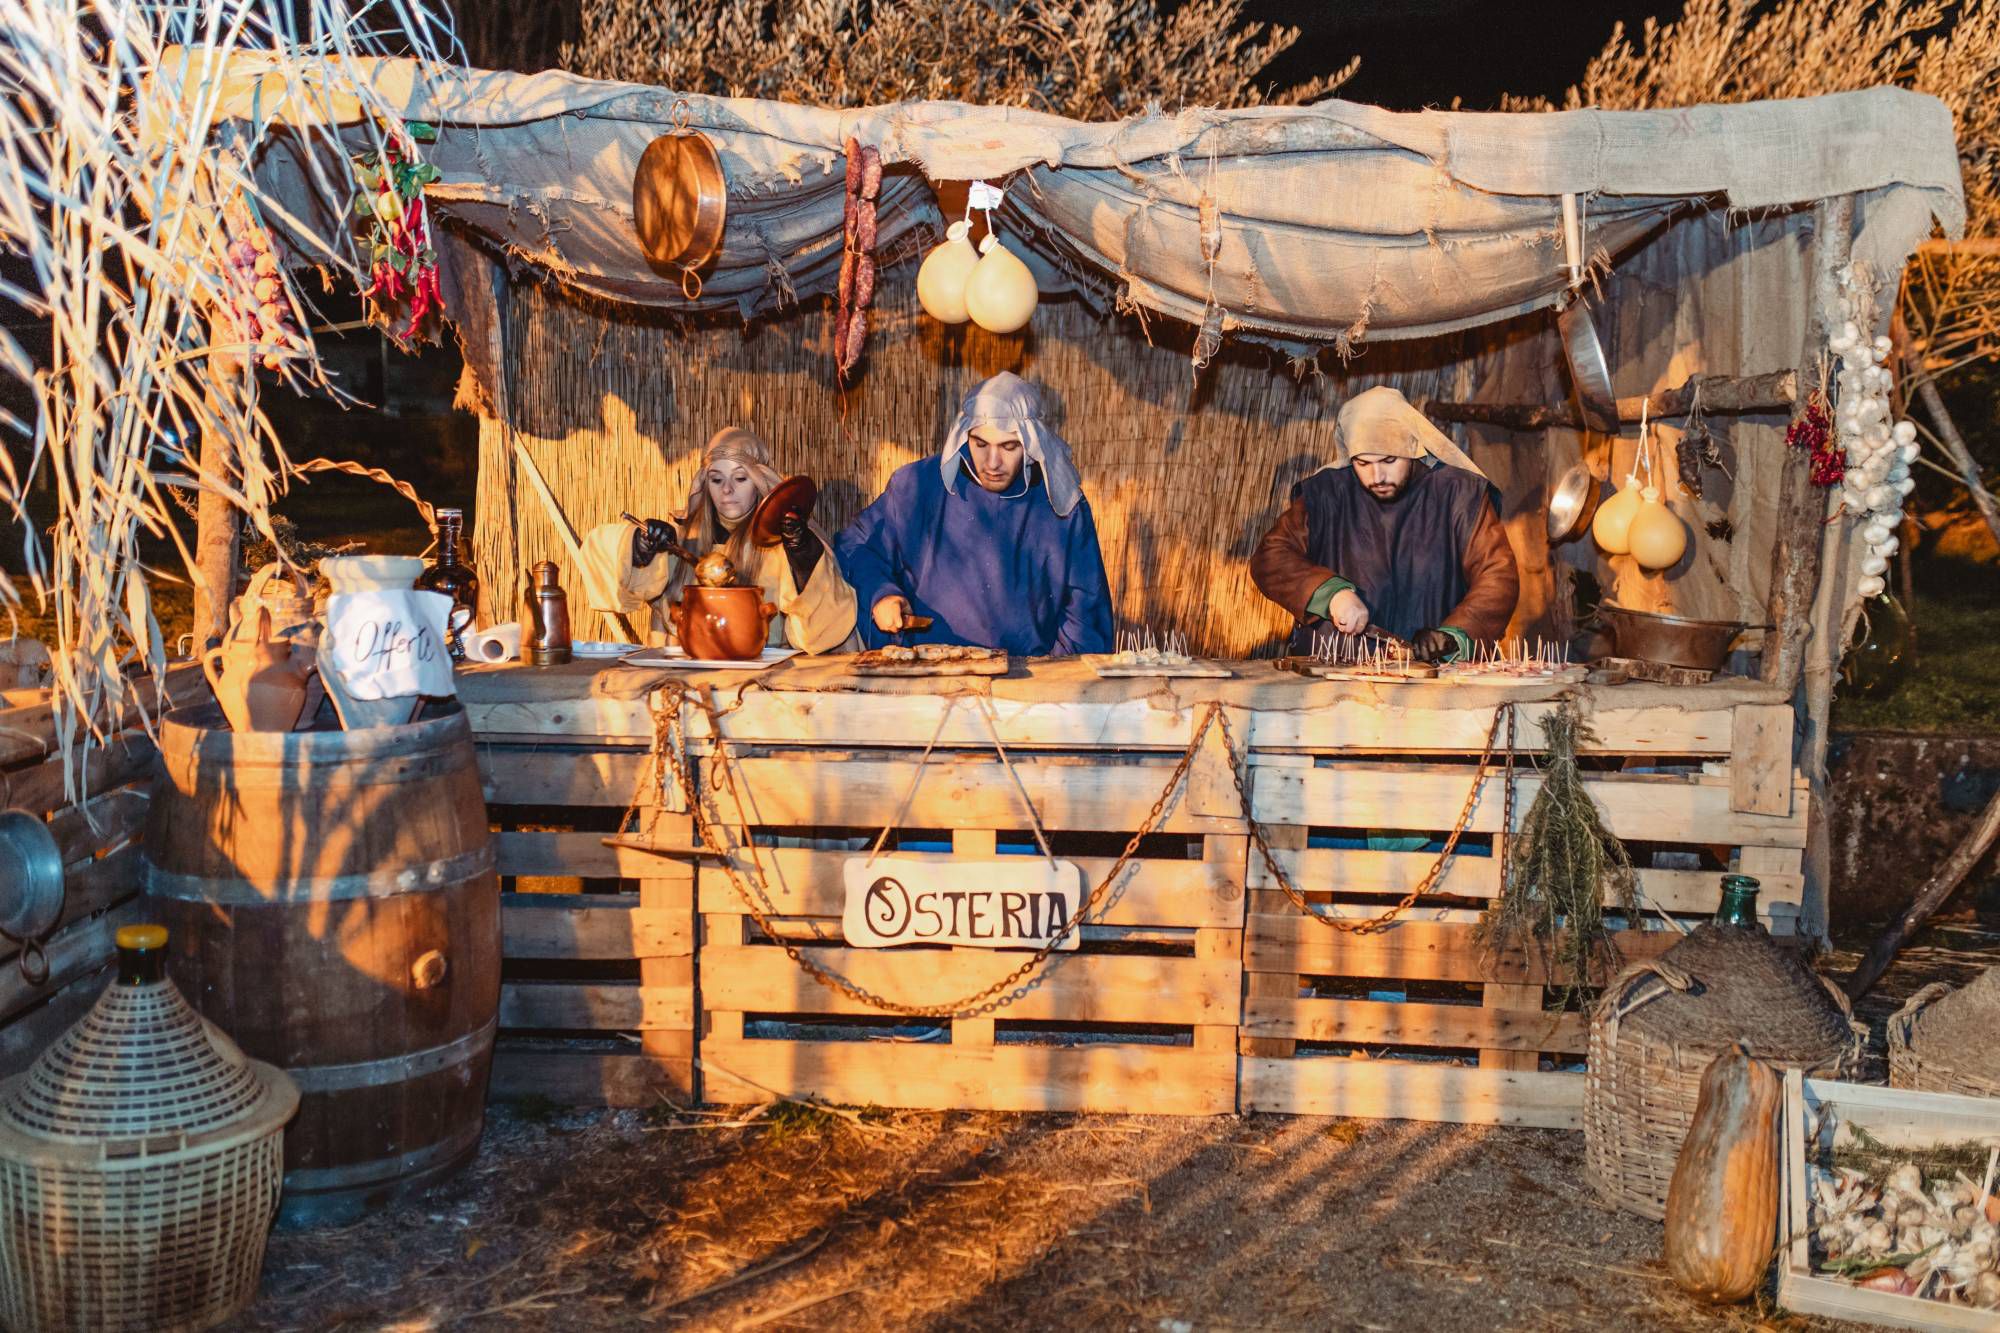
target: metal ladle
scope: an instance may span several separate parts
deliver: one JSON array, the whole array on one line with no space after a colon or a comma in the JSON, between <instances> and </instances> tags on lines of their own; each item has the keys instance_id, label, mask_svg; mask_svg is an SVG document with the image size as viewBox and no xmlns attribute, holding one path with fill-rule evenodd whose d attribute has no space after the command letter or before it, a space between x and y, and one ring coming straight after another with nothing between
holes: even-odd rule
<instances>
[{"instance_id":1,"label":"metal ladle","mask_svg":"<svg viewBox=\"0 0 2000 1333\"><path fill-rule=\"evenodd\" d=\"M671 539L659 543L663 549L685 562L695 574L698 584L707 587L734 586L737 582L737 571L727 557L721 555L721 547L706 557L697 555L687 547ZM645 522L622 510L619 518L637 527L645 528ZM721 556L719 570L713 563L716 556ZM704 563L709 565L707 575L703 571Z\"/></svg>"}]
</instances>

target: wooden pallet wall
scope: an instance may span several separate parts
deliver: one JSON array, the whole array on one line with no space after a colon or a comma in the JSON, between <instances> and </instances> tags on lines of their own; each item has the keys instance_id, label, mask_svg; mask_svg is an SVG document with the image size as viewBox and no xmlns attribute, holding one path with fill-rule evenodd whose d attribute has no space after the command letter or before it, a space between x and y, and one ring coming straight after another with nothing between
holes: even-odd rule
<instances>
[{"instance_id":1,"label":"wooden pallet wall","mask_svg":"<svg viewBox=\"0 0 2000 1333\"><path fill-rule=\"evenodd\" d=\"M651 755L634 745L564 745L524 739L480 743L479 754L483 785L495 828L496 863L501 877L504 972L491 1095L502 1099L532 1097L572 1105L644 1106L664 1096L683 1102L695 1093L693 875L689 860L604 843L636 793L651 791ZM677 849L689 846L693 837L687 817L654 810L647 794L645 823L654 838Z\"/></svg>"},{"instance_id":2,"label":"wooden pallet wall","mask_svg":"<svg viewBox=\"0 0 2000 1333\"><path fill-rule=\"evenodd\" d=\"M47 819L65 865L65 902L58 924L43 943L49 971L46 981L33 980L21 967L21 944L0 938L0 1075L17 1073L88 1010L109 980L117 926L142 921L138 859L151 790L155 749L134 705L119 720L125 725L85 758L79 801L68 800L48 690L0 690L0 809L22 809ZM187 663L170 670L164 683L168 701L177 704L207 695L199 668Z\"/></svg>"}]
</instances>

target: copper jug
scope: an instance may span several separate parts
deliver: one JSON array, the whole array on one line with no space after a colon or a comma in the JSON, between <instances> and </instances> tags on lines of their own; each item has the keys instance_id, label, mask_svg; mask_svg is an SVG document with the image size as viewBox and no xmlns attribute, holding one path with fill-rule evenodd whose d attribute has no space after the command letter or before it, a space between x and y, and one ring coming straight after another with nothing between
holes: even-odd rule
<instances>
[{"instance_id":1,"label":"copper jug","mask_svg":"<svg viewBox=\"0 0 2000 1333\"><path fill-rule=\"evenodd\" d=\"M557 568L553 562L543 560L531 568L533 579L528 595L529 633L526 645L528 660L536 665L555 665L570 662L572 654L572 634L566 593L557 582Z\"/></svg>"}]
</instances>

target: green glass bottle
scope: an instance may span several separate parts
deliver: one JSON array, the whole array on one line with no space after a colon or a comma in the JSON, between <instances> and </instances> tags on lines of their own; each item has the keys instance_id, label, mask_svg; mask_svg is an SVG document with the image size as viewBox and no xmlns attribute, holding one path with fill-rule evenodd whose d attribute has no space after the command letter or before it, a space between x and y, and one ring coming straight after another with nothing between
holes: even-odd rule
<instances>
[{"instance_id":1,"label":"green glass bottle","mask_svg":"<svg viewBox=\"0 0 2000 1333\"><path fill-rule=\"evenodd\" d=\"M1721 900L1714 919L1714 924L1762 929L1757 914L1757 898L1760 885L1756 878L1746 875L1733 873L1724 875L1721 882Z\"/></svg>"}]
</instances>

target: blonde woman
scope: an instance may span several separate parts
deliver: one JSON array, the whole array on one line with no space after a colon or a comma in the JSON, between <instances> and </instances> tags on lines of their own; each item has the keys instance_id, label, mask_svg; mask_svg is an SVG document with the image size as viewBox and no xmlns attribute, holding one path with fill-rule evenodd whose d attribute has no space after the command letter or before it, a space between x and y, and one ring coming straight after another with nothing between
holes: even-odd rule
<instances>
[{"instance_id":1,"label":"blonde woman","mask_svg":"<svg viewBox=\"0 0 2000 1333\"><path fill-rule=\"evenodd\" d=\"M748 521L756 506L780 481L764 441L746 429L731 427L718 432L708 443L686 507L672 524L656 518L637 525L622 520L594 527L583 543L585 593L592 610L630 614L650 606L655 631L671 637L669 607L678 600L693 571L664 549L666 541L676 541L698 554L722 545L741 579L758 586L780 613L772 622L770 642L813 654L851 650L856 616L856 599L818 527L793 519L786 525L781 546L761 549L748 539Z\"/></svg>"}]
</instances>

